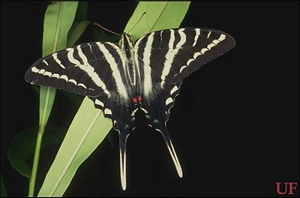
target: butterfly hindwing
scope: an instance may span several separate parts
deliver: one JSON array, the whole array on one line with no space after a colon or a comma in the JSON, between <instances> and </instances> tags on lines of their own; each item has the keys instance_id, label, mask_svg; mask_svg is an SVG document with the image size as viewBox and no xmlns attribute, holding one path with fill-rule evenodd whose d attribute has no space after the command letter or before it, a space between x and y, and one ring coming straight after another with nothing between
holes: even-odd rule
<instances>
[{"instance_id":1,"label":"butterfly hindwing","mask_svg":"<svg viewBox=\"0 0 300 198\"><path fill-rule=\"evenodd\" d=\"M146 35L137 40L135 44L136 61L139 67L143 67L142 80L143 92L147 109L147 116L149 125L162 134L176 168L178 175L182 178L182 170L168 132L166 125L170 115L170 110L173 106L181 84L183 79L195 71L208 62L228 51L234 46L235 42L233 38L227 34L217 30L193 28L181 28L179 29L170 29L153 32Z\"/></svg>"},{"instance_id":2,"label":"butterfly hindwing","mask_svg":"<svg viewBox=\"0 0 300 198\"><path fill-rule=\"evenodd\" d=\"M148 103L148 111L146 111L146 117L148 121L148 125L152 127L156 131L160 132L163 137L170 154L173 161L179 177L183 177L183 172L179 161L173 145L167 128L167 121L169 120L170 114L170 110L173 106L175 101L175 97L178 95L179 91L180 84L176 85L173 85L169 84L165 86L165 89L161 89L157 94L155 98Z\"/></svg>"},{"instance_id":3,"label":"butterfly hindwing","mask_svg":"<svg viewBox=\"0 0 300 198\"><path fill-rule=\"evenodd\" d=\"M119 132L119 140L120 162L120 172L122 189L125 190L126 188L126 147L127 139L130 133L134 127L135 122L135 118L134 114L130 113L131 112L135 110L136 108L132 102L122 103L116 101L118 100L109 99L109 98L104 102L101 101L102 98L98 97L99 98L94 98L90 97L90 99L94 101L95 107L101 109L104 113L105 117L109 118L112 120L114 129Z\"/></svg>"}]
</instances>

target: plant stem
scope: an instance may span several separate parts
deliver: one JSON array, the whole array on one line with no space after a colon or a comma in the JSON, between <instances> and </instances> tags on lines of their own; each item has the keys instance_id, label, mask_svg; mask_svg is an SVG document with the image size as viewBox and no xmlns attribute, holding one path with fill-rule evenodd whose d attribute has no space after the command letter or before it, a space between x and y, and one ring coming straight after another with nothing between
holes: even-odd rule
<instances>
[{"instance_id":1,"label":"plant stem","mask_svg":"<svg viewBox=\"0 0 300 198\"><path fill-rule=\"evenodd\" d=\"M55 96L56 88L46 87L42 86L40 90L40 111L39 130L37 135L36 144L33 162L32 170L30 179L29 184L28 197L33 197L34 195L35 186L36 182L36 178L37 174L41 148L42 140L46 125L51 111Z\"/></svg>"},{"instance_id":2,"label":"plant stem","mask_svg":"<svg viewBox=\"0 0 300 198\"><path fill-rule=\"evenodd\" d=\"M32 197L34 196L34 192L35 188L36 178L38 167L39 160L40 154L41 145L44 132L45 128L45 126L44 125L40 125L39 130L37 136L35 151L34 156L33 165L30 179L29 184L29 186L28 197Z\"/></svg>"}]
</instances>

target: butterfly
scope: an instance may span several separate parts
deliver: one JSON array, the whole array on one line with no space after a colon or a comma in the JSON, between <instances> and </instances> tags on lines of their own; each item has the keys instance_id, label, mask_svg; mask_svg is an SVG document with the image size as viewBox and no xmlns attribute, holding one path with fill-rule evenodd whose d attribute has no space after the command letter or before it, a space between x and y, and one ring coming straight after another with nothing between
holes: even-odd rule
<instances>
[{"instance_id":1,"label":"butterfly","mask_svg":"<svg viewBox=\"0 0 300 198\"><path fill-rule=\"evenodd\" d=\"M175 99L178 94L183 80L192 73L210 61L227 52L235 46L235 39L228 34L214 29L187 27L189 28L180 28L168 29L152 32L145 35L133 42L129 34L122 33L119 43L105 42L91 42L82 44L53 53L36 61L27 71L24 79L31 84L49 86L87 96L94 102L95 107L103 111L104 116L112 120L113 127L119 134L120 164L121 189L126 190L126 142L131 131L135 128L136 113L139 109L144 112L148 125L157 131L161 133L175 165L179 177L183 176L182 169L171 140L166 125L170 115L170 110L174 105Z\"/></svg>"}]
</instances>

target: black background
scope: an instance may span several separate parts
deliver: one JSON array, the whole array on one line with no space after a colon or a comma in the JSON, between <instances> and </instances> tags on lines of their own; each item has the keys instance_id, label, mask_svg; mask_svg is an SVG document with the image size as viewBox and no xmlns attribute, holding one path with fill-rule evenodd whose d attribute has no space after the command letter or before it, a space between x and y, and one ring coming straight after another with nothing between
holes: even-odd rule
<instances>
[{"instance_id":1,"label":"black background","mask_svg":"<svg viewBox=\"0 0 300 198\"><path fill-rule=\"evenodd\" d=\"M132 133L128 141L128 185L125 193L121 190L119 174L119 152L117 146L117 133L112 131L110 137L115 147L111 146L107 137L79 169L64 196L277 196L275 182L298 182L299 189L299 1L266 2L262 1L244 2L203 1L192 2L187 15L181 26L208 27L219 29L232 35L236 40L237 44L231 51L215 60L185 79L168 123L168 127L176 150L184 172L184 177L179 179L171 159L165 146L161 135L147 128L140 128ZM18 133L29 127L38 125L38 95L32 91L32 86L24 81L24 75L29 66L41 56L41 44L43 16L47 6L47 2L1 2L1 172L4 177L9 196L27 196L28 180L17 173L8 162L6 151L13 137ZM89 19L117 32L121 32L135 7L135 2L89 2ZM77 109L63 106L66 100L59 91L49 122L67 126ZM57 151L58 146L46 153L42 152L38 188Z\"/></svg>"}]
</instances>

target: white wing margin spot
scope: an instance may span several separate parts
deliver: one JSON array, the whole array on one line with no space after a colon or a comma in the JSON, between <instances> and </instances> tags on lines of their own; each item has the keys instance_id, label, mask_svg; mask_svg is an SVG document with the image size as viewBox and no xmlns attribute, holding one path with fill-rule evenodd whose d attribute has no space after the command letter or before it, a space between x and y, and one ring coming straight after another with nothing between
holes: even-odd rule
<instances>
[{"instance_id":1,"label":"white wing margin spot","mask_svg":"<svg viewBox=\"0 0 300 198\"><path fill-rule=\"evenodd\" d=\"M222 33L218 39L214 39L210 44L200 50L200 52L195 52L193 56L193 58L189 59L187 62L187 64L181 67L179 73L183 73L181 72L186 68L194 61L195 61L195 59L202 55L206 52L210 50L214 47L216 46L222 41L226 39L226 35L223 34ZM211 32L209 32L207 38L210 36ZM193 46L194 46L196 40L195 39ZM199 33L200 35L200 32Z\"/></svg>"}]
</instances>

